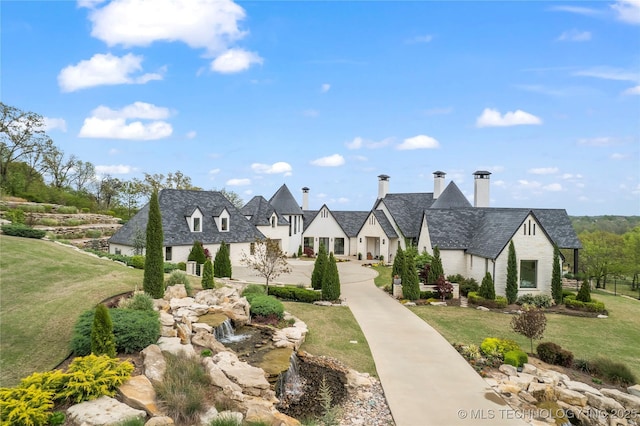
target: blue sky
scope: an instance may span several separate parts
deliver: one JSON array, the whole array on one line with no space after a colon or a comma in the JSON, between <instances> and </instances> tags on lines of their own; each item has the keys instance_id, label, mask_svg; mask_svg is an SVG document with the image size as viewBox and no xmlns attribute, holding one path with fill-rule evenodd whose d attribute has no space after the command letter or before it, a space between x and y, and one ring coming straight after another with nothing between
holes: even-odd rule
<instances>
[{"instance_id":1,"label":"blue sky","mask_svg":"<svg viewBox=\"0 0 640 426\"><path fill-rule=\"evenodd\" d=\"M310 187L310 208L327 204L334 210L368 210L376 199L378 174L390 175L390 192L432 192L434 170L444 171L472 201L474 170L491 171L491 207L565 208L570 215L640 215L640 0L585 2L465 2L459 1L385 2L363 1L345 2L158 0L78 1L1 1L1 100L7 104L44 115L53 142L67 154L95 164L99 172L123 179L180 170L202 189L230 189L248 201L253 195L271 196L284 182L300 200L302 186Z\"/></svg>"}]
</instances>

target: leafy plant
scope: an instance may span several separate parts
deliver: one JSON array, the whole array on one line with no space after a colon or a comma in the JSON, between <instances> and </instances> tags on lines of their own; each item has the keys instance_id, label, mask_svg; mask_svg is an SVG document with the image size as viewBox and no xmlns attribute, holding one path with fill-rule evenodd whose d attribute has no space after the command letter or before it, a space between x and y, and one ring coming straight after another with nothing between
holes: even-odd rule
<instances>
[{"instance_id":1,"label":"leafy plant","mask_svg":"<svg viewBox=\"0 0 640 426\"><path fill-rule=\"evenodd\" d=\"M191 295L193 292L193 288L191 284L190 280L188 276L185 271L179 270L173 270L170 275L165 282L165 288L174 285L179 284L183 284L188 295Z\"/></svg>"},{"instance_id":2,"label":"leafy plant","mask_svg":"<svg viewBox=\"0 0 640 426\"><path fill-rule=\"evenodd\" d=\"M97 356L92 354L85 357L79 357L74 359L71 363L67 371L68 379L64 387L59 394L62 398L78 403L84 401L95 399L101 396L115 396L118 387L128 380L134 369L133 365L127 361L121 362L117 359L105 355Z\"/></svg>"},{"instance_id":3,"label":"leafy plant","mask_svg":"<svg viewBox=\"0 0 640 426\"><path fill-rule=\"evenodd\" d=\"M521 350L512 350L504 354L504 362L511 365L515 367L521 367L528 362L528 355Z\"/></svg>"},{"instance_id":4,"label":"leafy plant","mask_svg":"<svg viewBox=\"0 0 640 426\"><path fill-rule=\"evenodd\" d=\"M444 276L440 275L436 281L436 289L441 299L443 300L453 293L453 286L449 281L445 280Z\"/></svg>"},{"instance_id":5,"label":"leafy plant","mask_svg":"<svg viewBox=\"0 0 640 426\"><path fill-rule=\"evenodd\" d=\"M48 426L60 426L64 424L66 420L66 416L64 412L58 411L55 412L50 414L48 421Z\"/></svg>"},{"instance_id":6,"label":"leafy plant","mask_svg":"<svg viewBox=\"0 0 640 426\"><path fill-rule=\"evenodd\" d=\"M147 294L143 292L135 292L132 297L125 299L121 299L121 302L119 304L119 308L126 309L138 310L143 311L153 311L154 307L154 303L152 298Z\"/></svg>"},{"instance_id":7,"label":"leafy plant","mask_svg":"<svg viewBox=\"0 0 640 426\"><path fill-rule=\"evenodd\" d=\"M278 319L282 319L284 315L284 307L282 303L273 296L263 295L254 295L250 301L250 311L252 316L265 317L275 317Z\"/></svg>"},{"instance_id":8,"label":"leafy plant","mask_svg":"<svg viewBox=\"0 0 640 426\"><path fill-rule=\"evenodd\" d=\"M113 327L108 308L103 304L99 304L95 310L93 323L91 331L91 352L96 355L106 355L112 358L116 356L115 337L113 333Z\"/></svg>"},{"instance_id":9,"label":"leafy plant","mask_svg":"<svg viewBox=\"0 0 640 426\"><path fill-rule=\"evenodd\" d=\"M512 318L511 322L511 326L514 331L530 339L531 351L533 354L533 339L542 339L547 322L546 317L543 311L537 308L529 308L531 309L526 309L520 314Z\"/></svg>"},{"instance_id":10,"label":"leafy plant","mask_svg":"<svg viewBox=\"0 0 640 426\"><path fill-rule=\"evenodd\" d=\"M248 284L243 290L241 294L241 295L246 297L249 295L253 295L257 294L262 295L267 295L266 291L265 286L258 284Z\"/></svg>"},{"instance_id":11,"label":"leafy plant","mask_svg":"<svg viewBox=\"0 0 640 426\"><path fill-rule=\"evenodd\" d=\"M636 378L634 375L626 365L622 363L613 361L607 358L600 357L589 362L591 373L601 377L613 384L618 384L622 386L628 386L636 383Z\"/></svg>"},{"instance_id":12,"label":"leafy plant","mask_svg":"<svg viewBox=\"0 0 640 426\"><path fill-rule=\"evenodd\" d=\"M538 308L548 308L553 306L553 300L550 295L544 294L533 295L529 294L524 294L517 299L516 303L519 305L532 305Z\"/></svg>"},{"instance_id":13,"label":"leafy plant","mask_svg":"<svg viewBox=\"0 0 640 426\"><path fill-rule=\"evenodd\" d=\"M544 362L551 364L567 367L571 367L573 363L573 355L570 351L562 349L560 346L552 342L545 342L539 344L536 349L539 358Z\"/></svg>"},{"instance_id":14,"label":"leafy plant","mask_svg":"<svg viewBox=\"0 0 640 426\"><path fill-rule=\"evenodd\" d=\"M305 288L301 288L289 286L278 287L270 286L268 294L279 298L279 299L295 301L307 303L312 303L322 299L322 295L320 292Z\"/></svg>"},{"instance_id":15,"label":"leafy plant","mask_svg":"<svg viewBox=\"0 0 640 426\"><path fill-rule=\"evenodd\" d=\"M323 414L321 420L322 424L326 426L333 426L338 424L337 419L337 409L333 405L333 398L331 390L327 382L326 378L327 377L323 375L319 388L319 392L318 395L322 409Z\"/></svg>"},{"instance_id":16,"label":"leafy plant","mask_svg":"<svg viewBox=\"0 0 640 426\"><path fill-rule=\"evenodd\" d=\"M6 388L0 388L0 420L3 425L14 425L37 426L47 424L50 415L50 411L54 406L53 399L54 395L53 392L43 390L35 386L28 387Z\"/></svg>"}]
</instances>

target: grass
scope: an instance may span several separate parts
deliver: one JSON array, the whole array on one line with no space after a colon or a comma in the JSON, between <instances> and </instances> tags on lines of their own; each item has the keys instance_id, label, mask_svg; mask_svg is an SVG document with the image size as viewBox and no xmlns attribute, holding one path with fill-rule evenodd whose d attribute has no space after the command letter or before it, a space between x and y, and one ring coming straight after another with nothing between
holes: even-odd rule
<instances>
[{"instance_id":1,"label":"grass","mask_svg":"<svg viewBox=\"0 0 640 426\"><path fill-rule=\"evenodd\" d=\"M392 279L391 275L392 271L392 267L388 266L372 266L373 269L378 272L378 276L374 280L375 285L379 287L383 287L387 285L392 285Z\"/></svg>"},{"instance_id":2,"label":"grass","mask_svg":"<svg viewBox=\"0 0 640 426\"><path fill-rule=\"evenodd\" d=\"M46 241L0 235L0 269L1 273L0 290L0 386L11 386L17 384L20 379L36 371L46 371L55 367L70 354L69 344L73 327L80 313L109 297L142 286L143 271L124 267L118 264L79 253L72 248Z\"/></svg>"},{"instance_id":3,"label":"grass","mask_svg":"<svg viewBox=\"0 0 640 426\"><path fill-rule=\"evenodd\" d=\"M637 361L640 344L640 302L598 291L593 291L592 296L605 303L610 316L606 319L576 317L557 314L548 314L546 329L542 341L551 341L572 352L576 359L591 360L600 357L606 357L614 361L623 363L629 367L636 377L640 377L640 365ZM511 315L493 312L484 312L471 308L422 306L410 307L413 312L432 326L451 343L473 343L479 345L485 337L495 337L515 339L525 351L530 352L530 343L528 339L512 331L510 325ZM534 351L536 346L539 341L534 341Z\"/></svg>"},{"instance_id":4,"label":"grass","mask_svg":"<svg viewBox=\"0 0 640 426\"><path fill-rule=\"evenodd\" d=\"M366 372L373 376L377 376L374 362L366 339L350 310L346 307L325 307L309 304L294 302L284 302L285 310L306 323L309 330L301 349L315 355L321 355L336 358L349 367L361 372ZM358 343L349 343L356 340Z\"/></svg>"}]
</instances>

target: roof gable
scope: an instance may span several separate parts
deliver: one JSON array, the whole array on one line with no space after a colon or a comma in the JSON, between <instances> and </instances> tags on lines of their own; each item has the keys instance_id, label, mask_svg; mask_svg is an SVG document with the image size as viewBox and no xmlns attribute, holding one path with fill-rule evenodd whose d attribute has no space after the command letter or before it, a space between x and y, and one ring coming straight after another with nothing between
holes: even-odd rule
<instances>
[{"instance_id":1,"label":"roof gable","mask_svg":"<svg viewBox=\"0 0 640 426\"><path fill-rule=\"evenodd\" d=\"M288 215L302 215L303 213L301 208L289 190L285 183L278 190L272 197L269 201L269 203L279 214Z\"/></svg>"},{"instance_id":2,"label":"roof gable","mask_svg":"<svg viewBox=\"0 0 640 426\"><path fill-rule=\"evenodd\" d=\"M273 206L262 196L254 196L246 205L242 207L241 211L243 215L249 217L249 221L256 226L267 226L271 225L271 217L276 213L278 220L278 225L288 225L288 222L285 217L277 213Z\"/></svg>"},{"instance_id":3,"label":"roof gable","mask_svg":"<svg viewBox=\"0 0 640 426\"><path fill-rule=\"evenodd\" d=\"M444 190L440 195L433 203L429 208L458 208L473 207L470 203L454 182L450 182Z\"/></svg>"},{"instance_id":4,"label":"roof gable","mask_svg":"<svg viewBox=\"0 0 640 426\"><path fill-rule=\"evenodd\" d=\"M376 204L376 210L379 206L383 202L396 224L405 238L418 238L424 210L429 208L433 203L433 193L393 193L387 195Z\"/></svg>"}]
</instances>

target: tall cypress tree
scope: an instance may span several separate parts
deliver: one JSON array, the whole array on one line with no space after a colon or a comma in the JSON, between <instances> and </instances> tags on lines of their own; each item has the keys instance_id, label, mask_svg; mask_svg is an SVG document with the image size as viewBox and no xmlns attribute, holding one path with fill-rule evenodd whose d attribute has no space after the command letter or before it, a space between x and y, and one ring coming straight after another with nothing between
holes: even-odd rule
<instances>
[{"instance_id":1,"label":"tall cypress tree","mask_svg":"<svg viewBox=\"0 0 640 426\"><path fill-rule=\"evenodd\" d=\"M415 261L413 256L406 256L404 266L402 277L402 282L403 298L411 300L415 300L419 299L420 295L419 281L415 266Z\"/></svg>"},{"instance_id":2,"label":"tall cypress tree","mask_svg":"<svg viewBox=\"0 0 640 426\"><path fill-rule=\"evenodd\" d=\"M510 305L516 302L518 294L517 269L517 264L516 253L514 244L512 239L509 244L508 255L507 273L506 280L506 287L505 291L507 300Z\"/></svg>"},{"instance_id":3,"label":"tall cypress tree","mask_svg":"<svg viewBox=\"0 0 640 426\"><path fill-rule=\"evenodd\" d=\"M561 304L563 299L562 289L562 279L560 267L560 252L558 246L554 244L554 253L552 275L551 286L552 292L552 296L556 304Z\"/></svg>"},{"instance_id":4,"label":"tall cypress tree","mask_svg":"<svg viewBox=\"0 0 640 426\"><path fill-rule=\"evenodd\" d=\"M96 355L101 355L105 354L113 358L116 356L116 345L112 322L108 308L103 304L99 304L95 311L94 318L91 330L91 352Z\"/></svg>"},{"instance_id":5,"label":"tall cypress tree","mask_svg":"<svg viewBox=\"0 0 640 426\"><path fill-rule=\"evenodd\" d=\"M314 268L312 273L311 280L312 288L316 290L321 290L324 279L326 272L328 260L326 251L324 246L321 242L319 249L316 259L314 263Z\"/></svg>"},{"instance_id":6,"label":"tall cypress tree","mask_svg":"<svg viewBox=\"0 0 640 426\"><path fill-rule=\"evenodd\" d=\"M393 263L392 270L392 279L396 276L401 276L403 271L405 258L404 253L401 247L398 247L397 253Z\"/></svg>"},{"instance_id":7,"label":"tall cypress tree","mask_svg":"<svg viewBox=\"0 0 640 426\"><path fill-rule=\"evenodd\" d=\"M219 278L224 277L231 278L232 270L230 258L230 253L229 246L223 241L219 249L216 254L214 262L214 276Z\"/></svg>"},{"instance_id":8,"label":"tall cypress tree","mask_svg":"<svg viewBox=\"0 0 640 426\"><path fill-rule=\"evenodd\" d=\"M433 250L433 259L431 263L431 267L429 271L428 282L427 284L432 284L437 282L440 276L444 276L444 273L442 263L440 256L440 251L438 246L435 246Z\"/></svg>"},{"instance_id":9,"label":"tall cypress tree","mask_svg":"<svg viewBox=\"0 0 640 426\"><path fill-rule=\"evenodd\" d=\"M326 268L324 279L322 283L322 297L324 300L333 301L338 300L341 294L340 285L339 272L338 274L337 264L333 253L330 253L328 261Z\"/></svg>"},{"instance_id":10,"label":"tall cypress tree","mask_svg":"<svg viewBox=\"0 0 640 426\"><path fill-rule=\"evenodd\" d=\"M188 256L188 261L194 261L198 264L204 264L206 260L206 256L202 242L198 241L194 241L193 245Z\"/></svg>"},{"instance_id":11,"label":"tall cypress tree","mask_svg":"<svg viewBox=\"0 0 640 426\"><path fill-rule=\"evenodd\" d=\"M576 300L584 302L591 302L591 297L589 279L585 277L579 290L576 296Z\"/></svg>"},{"instance_id":12,"label":"tall cypress tree","mask_svg":"<svg viewBox=\"0 0 640 426\"><path fill-rule=\"evenodd\" d=\"M210 259L207 259L204 264L201 284L204 289L214 289L214 284L213 265Z\"/></svg>"},{"instance_id":13,"label":"tall cypress tree","mask_svg":"<svg viewBox=\"0 0 640 426\"><path fill-rule=\"evenodd\" d=\"M158 194L155 190L151 197L149 208L148 219L146 231L146 248L143 287L144 291L154 298L162 298L164 294L164 269L163 246L163 234L161 214L159 206Z\"/></svg>"},{"instance_id":14,"label":"tall cypress tree","mask_svg":"<svg viewBox=\"0 0 640 426\"><path fill-rule=\"evenodd\" d=\"M491 275L488 271L484 277L480 286L478 294L482 297L489 300L495 300L496 297L494 283Z\"/></svg>"}]
</instances>

